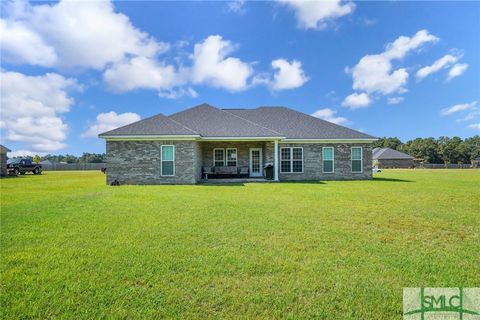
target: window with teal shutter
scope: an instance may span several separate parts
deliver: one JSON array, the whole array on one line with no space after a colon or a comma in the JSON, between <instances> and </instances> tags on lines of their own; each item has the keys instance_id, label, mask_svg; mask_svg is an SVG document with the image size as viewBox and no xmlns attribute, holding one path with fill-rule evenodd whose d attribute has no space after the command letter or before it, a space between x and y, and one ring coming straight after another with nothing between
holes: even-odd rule
<instances>
[{"instance_id":1,"label":"window with teal shutter","mask_svg":"<svg viewBox=\"0 0 480 320\"><path fill-rule=\"evenodd\" d=\"M334 152L333 147L324 147L323 150L323 172L326 173L333 173L334 171Z\"/></svg>"},{"instance_id":2,"label":"window with teal shutter","mask_svg":"<svg viewBox=\"0 0 480 320\"><path fill-rule=\"evenodd\" d=\"M351 150L351 160L352 172L354 172L361 173L362 171L362 147L352 147Z\"/></svg>"},{"instance_id":3,"label":"window with teal shutter","mask_svg":"<svg viewBox=\"0 0 480 320\"><path fill-rule=\"evenodd\" d=\"M164 176L174 176L175 174L175 163L174 146L172 145L162 145L161 148L161 175Z\"/></svg>"}]
</instances>

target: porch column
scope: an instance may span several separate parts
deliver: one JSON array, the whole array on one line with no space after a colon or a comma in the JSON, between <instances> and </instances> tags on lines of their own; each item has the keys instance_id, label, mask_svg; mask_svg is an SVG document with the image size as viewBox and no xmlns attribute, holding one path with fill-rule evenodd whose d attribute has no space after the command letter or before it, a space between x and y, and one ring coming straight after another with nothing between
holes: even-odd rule
<instances>
[{"instance_id":1,"label":"porch column","mask_svg":"<svg viewBox=\"0 0 480 320\"><path fill-rule=\"evenodd\" d=\"M274 140L274 181L278 181L279 179L279 169L278 152L278 140Z\"/></svg>"}]
</instances>

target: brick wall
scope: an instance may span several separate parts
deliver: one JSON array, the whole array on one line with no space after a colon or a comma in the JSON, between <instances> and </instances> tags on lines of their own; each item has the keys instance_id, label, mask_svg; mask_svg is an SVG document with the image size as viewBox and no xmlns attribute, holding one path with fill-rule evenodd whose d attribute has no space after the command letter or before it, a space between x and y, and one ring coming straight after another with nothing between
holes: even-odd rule
<instances>
[{"instance_id":1,"label":"brick wall","mask_svg":"<svg viewBox=\"0 0 480 320\"><path fill-rule=\"evenodd\" d=\"M372 179L372 151L371 144L316 144L312 143L298 144L299 143L285 144L281 143L279 146L279 154L281 147L303 147L304 169L304 173L279 173L279 179L284 181L293 180L343 180ZM363 147L363 173L353 173L351 169L351 147L358 146ZM334 173L323 173L322 147L334 147ZM279 166L280 164L280 154L279 156Z\"/></svg>"},{"instance_id":2,"label":"brick wall","mask_svg":"<svg viewBox=\"0 0 480 320\"><path fill-rule=\"evenodd\" d=\"M381 160L374 160L374 165L377 165L379 169L380 168L412 168L414 167L414 163L413 159L383 159Z\"/></svg>"},{"instance_id":3,"label":"brick wall","mask_svg":"<svg viewBox=\"0 0 480 320\"><path fill-rule=\"evenodd\" d=\"M200 149L197 141L107 141L107 183L117 180L122 184L195 184L200 175L199 162L195 160L200 158ZM161 155L160 151L161 145L175 145L175 176L171 177L161 176Z\"/></svg>"},{"instance_id":4,"label":"brick wall","mask_svg":"<svg viewBox=\"0 0 480 320\"><path fill-rule=\"evenodd\" d=\"M255 141L249 142L241 141L235 142L229 141L227 142L200 142L202 148L203 158L202 162L204 167L209 167L213 166L213 152L214 148L237 148L237 167L244 166L249 166L249 148L262 148L262 153L263 165L265 165L266 153L265 142L259 141L260 142Z\"/></svg>"},{"instance_id":5,"label":"brick wall","mask_svg":"<svg viewBox=\"0 0 480 320\"><path fill-rule=\"evenodd\" d=\"M117 180L122 184L193 184L201 180L201 168L213 166L213 148L237 148L237 166L249 166L249 148L263 148L263 166L267 163L274 163L274 142L207 142L185 141L107 141L107 183ZM281 147L303 147L304 153L304 173L279 173L280 181L299 180L339 180L372 179L372 149L370 144L315 144L311 143L301 144L286 144L280 143L279 152ZM162 144L169 145L175 145L175 177L161 177L160 148ZM351 146L363 146L363 173L351 173ZM334 173L323 173L322 147L334 146Z\"/></svg>"}]
</instances>

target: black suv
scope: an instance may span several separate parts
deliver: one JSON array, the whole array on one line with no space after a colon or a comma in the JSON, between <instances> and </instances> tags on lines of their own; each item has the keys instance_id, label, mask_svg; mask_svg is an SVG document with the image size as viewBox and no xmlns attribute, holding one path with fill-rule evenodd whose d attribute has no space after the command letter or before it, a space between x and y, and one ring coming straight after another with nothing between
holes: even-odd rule
<instances>
[{"instance_id":1,"label":"black suv","mask_svg":"<svg viewBox=\"0 0 480 320\"><path fill-rule=\"evenodd\" d=\"M30 160L32 159L24 158L12 158L14 159L9 159L7 162L7 172L10 174L16 174L14 175L22 174L22 175L26 173L27 172L31 172L34 174L39 174L42 172L42 168L41 164L35 163Z\"/></svg>"}]
</instances>

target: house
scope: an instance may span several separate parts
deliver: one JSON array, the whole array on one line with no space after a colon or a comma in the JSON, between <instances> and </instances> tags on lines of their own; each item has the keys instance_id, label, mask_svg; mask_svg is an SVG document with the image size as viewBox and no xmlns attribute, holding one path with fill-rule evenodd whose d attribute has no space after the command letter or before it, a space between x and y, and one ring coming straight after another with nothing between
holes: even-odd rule
<instances>
[{"instance_id":1,"label":"house","mask_svg":"<svg viewBox=\"0 0 480 320\"><path fill-rule=\"evenodd\" d=\"M0 176L4 176L7 175L7 152L11 152L11 150L0 144Z\"/></svg>"},{"instance_id":2,"label":"house","mask_svg":"<svg viewBox=\"0 0 480 320\"><path fill-rule=\"evenodd\" d=\"M414 157L402 152L389 148L374 148L372 152L373 166L380 168L414 168Z\"/></svg>"},{"instance_id":3,"label":"house","mask_svg":"<svg viewBox=\"0 0 480 320\"><path fill-rule=\"evenodd\" d=\"M107 184L117 181L121 184L195 184L207 178L244 176L261 179L265 177L264 165L273 165L273 180L280 181L363 179L372 179L371 143L377 139L364 133L328 122L285 107L259 107L255 109L220 109L207 104L203 104L168 116L160 114L98 135L106 141L107 165Z\"/></svg>"}]
</instances>

